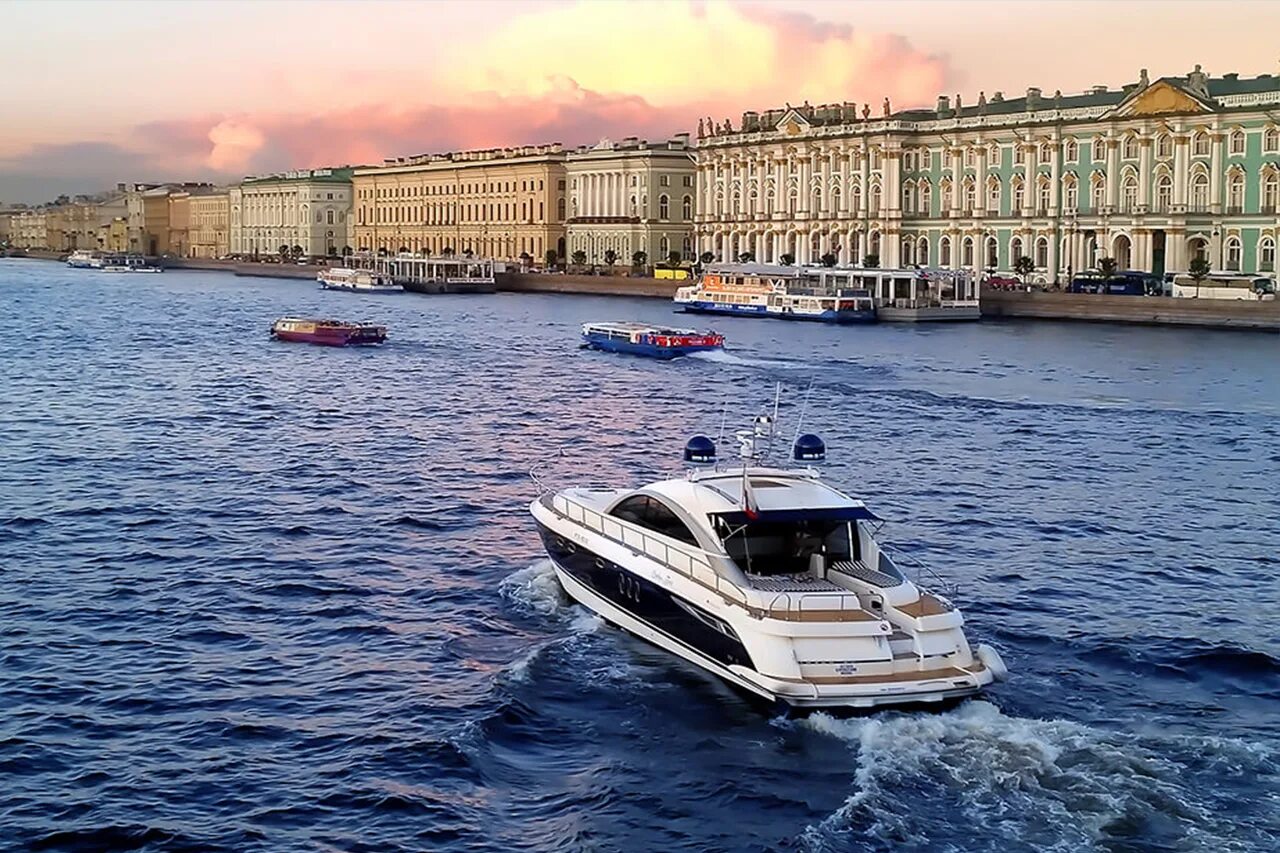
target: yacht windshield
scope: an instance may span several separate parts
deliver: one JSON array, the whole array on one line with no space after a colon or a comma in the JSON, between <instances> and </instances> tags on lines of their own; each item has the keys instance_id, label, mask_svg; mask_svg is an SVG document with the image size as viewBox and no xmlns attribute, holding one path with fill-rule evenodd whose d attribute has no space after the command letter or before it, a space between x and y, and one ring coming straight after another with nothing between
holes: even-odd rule
<instances>
[{"instance_id":1,"label":"yacht windshield","mask_svg":"<svg viewBox=\"0 0 1280 853\"><path fill-rule=\"evenodd\" d=\"M799 574L810 570L816 554L821 557L822 566L829 566L836 561L857 560L857 537L851 533L850 520L815 517L796 520L749 520L738 524L721 516L715 516L716 532L728 554L745 573L761 576Z\"/></svg>"}]
</instances>

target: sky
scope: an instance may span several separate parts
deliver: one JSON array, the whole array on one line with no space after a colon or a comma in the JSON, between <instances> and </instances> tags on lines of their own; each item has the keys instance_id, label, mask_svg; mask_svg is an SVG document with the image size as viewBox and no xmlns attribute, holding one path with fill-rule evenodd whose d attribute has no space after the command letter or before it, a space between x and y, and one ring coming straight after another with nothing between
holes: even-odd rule
<instances>
[{"instance_id":1,"label":"sky","mask_svg":"<svg viewBox=\"0 0 1280 853\"><path fill-rule=\"evenodd\" d=\"M223 182L284 169L381 162L383 158L480 147L557 142L572 146L628 136L656 139L695 129L700 116L738 124L742 110L764 110L789 103L870 102L877 113L885 96L895 108L932 105L939 94L1020 93L1030 86L1067 93L1136 81L1142 67L1152 76L1184 74L1198 63L1209 73L1280 74L1280 1L1052 0L1048 2L913 0L468 0L311 0L168 0L6 0L0 14L0 203L46 201L61 193L95 192L125 181L204 180Z\"/></svg>"}]
</instances>

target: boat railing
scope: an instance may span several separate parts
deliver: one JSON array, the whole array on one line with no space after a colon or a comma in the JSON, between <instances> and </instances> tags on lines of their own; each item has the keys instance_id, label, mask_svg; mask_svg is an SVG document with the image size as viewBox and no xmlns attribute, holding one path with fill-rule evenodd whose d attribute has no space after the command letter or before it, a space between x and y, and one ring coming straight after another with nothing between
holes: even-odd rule
<instances>
[{"instance_id":1,"label":"boat railing","mask_svg":"<svg viewBox=\"0 0 1280 853\"><path fill-rule=\"evenodd\" d=\"M754 619L768 618L786 621L852 621L865 618L857 594L831 593L781 593L768 602L758 601L744 589L717 573L711 561L711 557L720 558L700 548L668 541L631 524L598 512L561 494L552 495L550 508L570 520L583 525L636 553L645 555L715 593L728 602L739 605Z\"/></svg>"},{"instance_id":2,"label":"boat railing","mask_svg":"<svg viewBox=\"0 0 1280 853\"><path fill-rule=\"evenodd\" d=\"M929 590L942 599L949 607L954 607L947 599L958 595L959 585L952 581L927 564L898 549L881 544L880 549L882 554L890 559L896 568L905 563L915 572L915 577L911 579L920 591Z\"/></svg>"}]
</instances>

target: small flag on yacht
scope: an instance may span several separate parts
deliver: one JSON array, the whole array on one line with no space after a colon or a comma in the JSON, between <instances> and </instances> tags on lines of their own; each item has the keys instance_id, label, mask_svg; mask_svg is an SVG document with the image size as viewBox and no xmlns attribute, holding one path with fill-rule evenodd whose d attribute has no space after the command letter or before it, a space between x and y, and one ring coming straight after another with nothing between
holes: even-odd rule
<instances>
[{"instance_id":1,"label":"small flag on yacht","mask_svg":"<svg viewBox=\"0 0 1280 853\"><path fill-rule=\"evenodd\" d=\"M758 520L759 516L759 507L752 489L746 466L744 466L743 474L742 495L744 512L750 520Z\"/></svg>"}]
</instances>

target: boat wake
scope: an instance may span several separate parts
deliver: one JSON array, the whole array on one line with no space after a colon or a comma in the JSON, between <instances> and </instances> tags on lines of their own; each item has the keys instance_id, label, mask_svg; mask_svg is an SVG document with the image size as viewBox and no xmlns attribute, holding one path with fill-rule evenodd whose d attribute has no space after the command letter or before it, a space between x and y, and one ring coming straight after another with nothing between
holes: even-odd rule
<instances>
[{"instance_id":1,"label":"boat wake","mask_svg":"<svg viewBox=\"0 0 1280 853\"><path fill-rule=\"evenodd\" d=\"M721 364L755 367L802 368L812 366L804 362L780 359L752 358L721 350L711 350L687 354L686 358L713 362Z\"/></svg>"},{"instance_id":2,"label":"boat wake","mask_svg":"<svg viewBox=\"0 0 1280 853\"><path fill-rule=\"evenodd\" d=\"M528 680L530 667L547 652L576 643L582 637L595 633L603 624L601 618L582 608L573 606L556 576L550 559L542 559L525 568L514 572L499 584L501 594L521 610L544 617L551 616L563 621L565 632L533 645L522 655L503 668L503 681L522 682Z\"/></svg>"},{"instance_id":3,"label":"boat wake","mask_svg":"<svg viewBox=\"0 0 1280 853\"><path fill-rule=\"evenodd\" d=\"M1148 736L1101 730L1073 722L1009 717L988 701L972 701L948 713L886 714L872 718L839 720L824 714L778 725L803 727L847 741L856 752L855 793L832 815L801 833L805 848L815 851L839 850L870 839L894 839L896 849L934 849L954 834L954 809L918 809L922 797L952 805L984 831L980 842L975 835L973 850L1093 850L1141 842L1162 849L1267 849L1266 840L1280 830L1280 805L1264 802L1241 814L1237 798L1223 791L1227 779L1239 785L1238 794L1275 788L1280 779L1275 764L1280 750L1231 738L1168 735ZM1223 811L1234 813L1230 822L1220 819Z\"/></svg>"}]
</instances>

